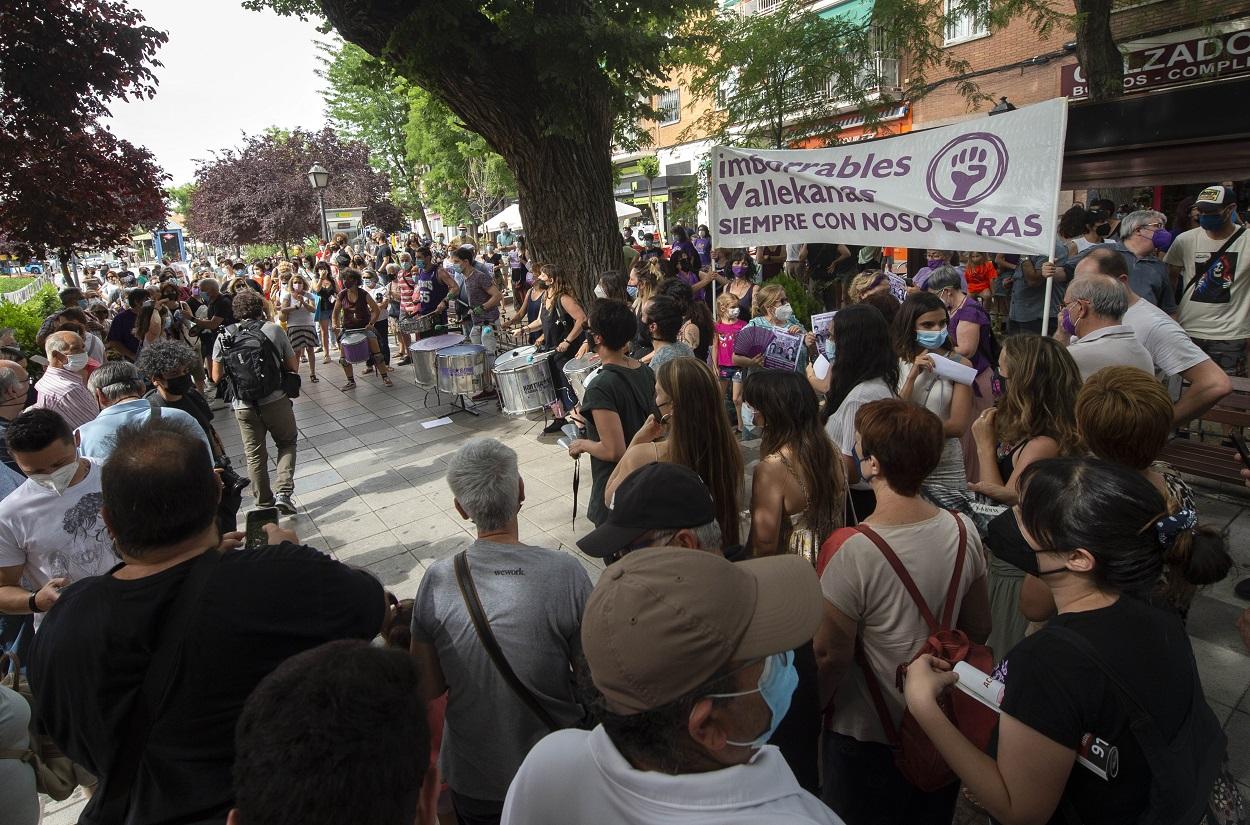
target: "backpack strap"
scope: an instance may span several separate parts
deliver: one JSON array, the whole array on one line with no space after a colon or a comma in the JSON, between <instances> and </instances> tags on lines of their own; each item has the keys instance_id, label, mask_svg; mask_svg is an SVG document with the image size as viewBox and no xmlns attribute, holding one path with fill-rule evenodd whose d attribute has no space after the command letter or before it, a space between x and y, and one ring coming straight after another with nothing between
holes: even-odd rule
<instances>
[{"instance_id":1,"label":"backpack strap","mask_svg":"<svg viewBox=\"0 0 1250 825\"><path fill-rule=\"evenodd\" d=\"M869 525L860 523L855 529L875 544L901 582L914 603L920 611L928 626L931 633L935 633L942 629L938 623L920 591L902 563L889 545Z\"/></svg>"}]
</instances>

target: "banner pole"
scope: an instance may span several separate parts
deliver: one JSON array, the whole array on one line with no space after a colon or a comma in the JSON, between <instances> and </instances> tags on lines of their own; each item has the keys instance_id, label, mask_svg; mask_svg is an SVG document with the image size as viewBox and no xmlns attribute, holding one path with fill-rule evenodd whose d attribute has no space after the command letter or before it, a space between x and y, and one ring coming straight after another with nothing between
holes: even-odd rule
<instances>
[{"instance_id":1,"label":"banner pole","mask_svg":"<svg viewBox=\"0 0 1250 825\"><path fill-rule=\"evenodd\" d=\"M1047 332L1053 289L1053 277L1045 279L1043 308L1041 334L1044 338L1047 334ZM1053 253L1049 262L1054 263Z\"/></svg>"}]
</instances>

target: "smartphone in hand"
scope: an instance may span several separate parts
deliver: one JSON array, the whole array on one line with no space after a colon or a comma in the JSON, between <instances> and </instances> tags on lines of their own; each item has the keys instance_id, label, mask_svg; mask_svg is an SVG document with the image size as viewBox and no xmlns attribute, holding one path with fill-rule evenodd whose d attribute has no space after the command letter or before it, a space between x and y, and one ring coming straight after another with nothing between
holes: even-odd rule
<instances>
[{"instance_id":1,"label":"smartphone in hand","mask_svg":"<svg viewBox=\"0 0 1250 825\"><path fill-rule=\"evenodd\" d=\"M246 514L245 549L255 549L269 545L269 539L263 527L267 524L278 524L279 513L276 507L265 507L253 509Z\"/></svg>"}]
</instances>

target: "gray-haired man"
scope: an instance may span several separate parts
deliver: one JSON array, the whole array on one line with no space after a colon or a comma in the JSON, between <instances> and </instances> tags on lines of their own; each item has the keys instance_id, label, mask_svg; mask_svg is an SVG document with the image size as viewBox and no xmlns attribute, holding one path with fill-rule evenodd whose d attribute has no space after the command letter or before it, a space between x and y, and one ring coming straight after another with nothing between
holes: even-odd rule
<instances>
[{"instance_id":1,"label":"gray-haired man","mask_svg":"<svg viewBox=\"0 0 1250 825\"><path fill-rule=\"evenodd\" d=\"M432 700L447 691L446 725L439 763L461 824L498 823L510 781L531 747L555 727L570 727L583 715L575 699L573 664L580 654L580 622L592 583L574 556L525 544L520 541L517 515L525 495L515 452L492 438L470 440L452 457L446 474L458 515L475 523L478 536L461 555L467 564L461 573L452 557L436 560L423 576L413 608L411 649L417 660L424 700ZM509 666L548 719L544 720L513 690L489 656L471 617L461 586L470 599L478 598L487 624Z\"/></svg>"},{"instance_id":2,"label":"gray-haired man","mask_svg":"<svg viewBox=\"0 0 1250 825\"><path fill-rule=\"evenodd\" d=\"M86 385L99 405L101 411L94 419L78 427L74 434L80 456L105 460L113 451L116 433L123 425L146 423L153 415L153 404L144 397L146 386L137 368L129 362L115 361L103 364L93 371ZM158 412L157 416L166 416L199 434L211 456L211 447L202 429L191 415L173 407Z\"/></svg>"}]
</instances>

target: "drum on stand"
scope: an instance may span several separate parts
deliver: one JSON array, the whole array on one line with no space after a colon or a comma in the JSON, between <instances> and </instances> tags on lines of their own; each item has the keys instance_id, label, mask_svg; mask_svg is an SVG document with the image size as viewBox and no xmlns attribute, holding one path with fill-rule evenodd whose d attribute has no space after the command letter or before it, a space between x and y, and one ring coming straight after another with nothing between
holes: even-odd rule
<instances>
[{"instance_id":1,"label":"drum on stand","mask_svg":"<svg viewBox=\"0 0 1250 825\"><path fill-rule=\"evenodd\" d=\"M496 360L493 372L502 410L506 415L523 416L542 411L555 402L557 396L548 359L552 355L551 351L536 353L534 347L529 346L510 351Z\"/></svg>"},{"instance_id":2,"label":"drum on stand","mask_svg":"<svg viewBox=\"0 0 1250 825\"><path fill-rule=\"evenodd\" d=\"M436 354L437 378L437 388L441 391L457 396L470 396L483 392L486 387L486 350L481 345L467 344L461 344L438 350Z\"/></svg>"},{"instance_id":3,"label":"drum on stand","mask_svg":"<svg viewBox=\"0 0 1250 825\"><path fill-rule=\"evenodd\" d=\"M410 350L416 383L420 386L427 389L434 389L438 383L436 354L439 350L460 344L466 340L462 334L445 334L420 340L412 344Z\"/></svg>"}]
</instances>

